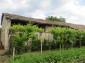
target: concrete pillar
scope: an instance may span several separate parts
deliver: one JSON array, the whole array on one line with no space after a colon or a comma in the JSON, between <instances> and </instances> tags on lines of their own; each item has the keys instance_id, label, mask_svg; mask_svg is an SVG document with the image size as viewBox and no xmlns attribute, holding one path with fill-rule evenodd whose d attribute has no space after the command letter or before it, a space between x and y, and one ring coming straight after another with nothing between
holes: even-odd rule
<instances>
[{"instance_id":1,"label":"concrete pillar","mask_svg":"<svg viewBox=\"0 0 85 63\"><path fill-rule=\"evenodd\" d=\"M7 50L9 49L9 29L11 25L11 20L10 19L6 19L4 15L3 17L2 24L1 37L1 41L4 46L4 49Z\"/></svg>"}]
</instances>

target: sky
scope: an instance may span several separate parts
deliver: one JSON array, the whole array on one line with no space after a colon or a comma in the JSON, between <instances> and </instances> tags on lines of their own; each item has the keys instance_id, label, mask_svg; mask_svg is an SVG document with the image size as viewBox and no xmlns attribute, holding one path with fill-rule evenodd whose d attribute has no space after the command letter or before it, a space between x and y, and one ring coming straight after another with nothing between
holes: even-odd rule
<instances>
[{"instance_id":1,"label":"sky","mask_svg":"<svg viewBox=\"0 0 85 63\"><path fill-rule=\"evenodd\" d=\"M0 0L0 20L1 22L1 17L2 13L9 13L23 16L36 18L45 19L45 17L50 16L54 16L58 17L62 16L62 17L66 18L66 22L70 23L79 24L85 25L85 0Z\"/></svg>"}]
</instances>

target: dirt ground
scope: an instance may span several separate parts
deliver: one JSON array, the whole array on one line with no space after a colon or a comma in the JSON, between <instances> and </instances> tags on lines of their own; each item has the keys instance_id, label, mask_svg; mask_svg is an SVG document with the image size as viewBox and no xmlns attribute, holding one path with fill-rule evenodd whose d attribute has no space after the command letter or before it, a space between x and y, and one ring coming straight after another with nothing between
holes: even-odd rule
<instances>
[{"instance_id":1,"label":"dirt ground","mask_svg":"<svg viewBox=\"0 0 85 63\"><path fill-rule=\"evenodd\" d=\"M5 63L6 60L10 59L11 56L2 54L4 53L1 49L0 51L0 63Z\"/></svg>"}]
</instances>

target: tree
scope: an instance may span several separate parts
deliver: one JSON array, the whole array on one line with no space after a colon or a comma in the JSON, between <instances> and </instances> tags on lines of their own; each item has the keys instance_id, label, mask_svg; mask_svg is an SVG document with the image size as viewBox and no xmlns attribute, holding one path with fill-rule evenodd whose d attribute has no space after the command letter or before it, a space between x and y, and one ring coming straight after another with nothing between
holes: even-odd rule
<instances>
[{"instance_id":1,"label":"tree","mask_svg":"<svg viewBox=\"0 0 85 63\"><path fill-rule=\"evenodd\" d=\"M49 16L45 18L48 20L61 22L65 22L67 20L65 18L61 17L58 18L54 16Z\"/></svg>"},{"instance_id":2,"label":"tree","mask_svg":"<svg viewBox=\"0 0 85 63\"><path fill-rule=\"evenodd\" d=\"M13 48L15 48L17 53L20 53L27 52L26 48L25 47L28 42L28 41L30 38L34 40L35 40L36 36L35 32L36 34L36 32L40 32L44 30L35 25L30 24L24 25L25 26L18 24L20 25L15 25L11 26L10 31L11 38L12 42L11 43L13 44L11 44ZM30 40L29 42L31 42ZM30 46L31 48L31 45Z\"/></svg>"},{"instance_id":3,"label":"tree","mask_svg":"<svg viewBox=\"0 0 85 63\"><path fill-rule=\"evenodd\" d=\"M43 51L42 46L43 48L44 37L42 36L42 32L40 37L41 45L41 55L42 53L42 49Z\"/></svg>"},{"instance_id":4,"label":"tree","mask_svg":"<svg viewBox=\"0 0 85 63\"><path fill-rule=\"evenodd\" d=\"M79 46L81 47L82 46L82 42L83 36L83 34L84 36L83 31L78 30L77 33L77 37L76 35L77 39L78 43L79 41Z\"/></svg>"},{"instance_id":5,"label":"tree","mask_svg":"<svg viewBox=\"0 0 85 63\"><path fill-rule=\"evenodd\" d=\"M52 27L51 30L52 35L53 33L54 39L55 40L58 45L59 43L59 45L60 51L64 43L64 34L63 36L64 31L63 28L59 27Z\"/></svg>"},{"instance_id":6,"label":"tree","mask_svg":"<svg viewBox=\"0 0 85 63\"><path fill-rule=\"evenodd\" d=\"M27 34L25 33L15 33L17 34L13 34L11 35L12 41L12 47L15 48L16 53L20 53L18 54L23 53L24 49L25 42L27 39Z\"/></svg>"},{"instance_id":7,"label":"tree","mask_svg":"<svg viewBox=\"0 0 85 63\"><path fill-rule=\"evenodd\" d=\"M64 47L63 48L64 44L66 48L67 46L68 48L68 44L70 46L71 44L72 49L76 42L76 31L79 31L74 29L68 28L66 28L62 27L64 28L60 27L52 27L50 31L53 35L54 39L55 39L56 43L60 45L60 51L62 47L63 49ZM83 36L78 35L81 39L82 37ZM81 41L80 39L79 41ZM79 32L79 34L80 34L80 33ZM81 33L81 35L82 35L82 34ZM81 44L81 43L80 42L80 44Z\"/></svg>"}]
</instances>

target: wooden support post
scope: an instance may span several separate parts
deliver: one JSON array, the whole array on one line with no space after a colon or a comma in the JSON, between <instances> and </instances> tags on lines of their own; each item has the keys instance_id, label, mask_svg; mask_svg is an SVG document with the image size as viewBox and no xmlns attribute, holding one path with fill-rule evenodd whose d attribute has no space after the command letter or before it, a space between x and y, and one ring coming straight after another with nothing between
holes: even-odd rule
<instances>
[{"instance_id":1,"label":"wooden support post","mask_svg":"<svg viewBox=\"0 0 85 63\"><path fill-rule=\"evenodd\" d=\"M13 47L13 59L14 61L15 53L15 47Z\"/></svg>"}]
</instances>

